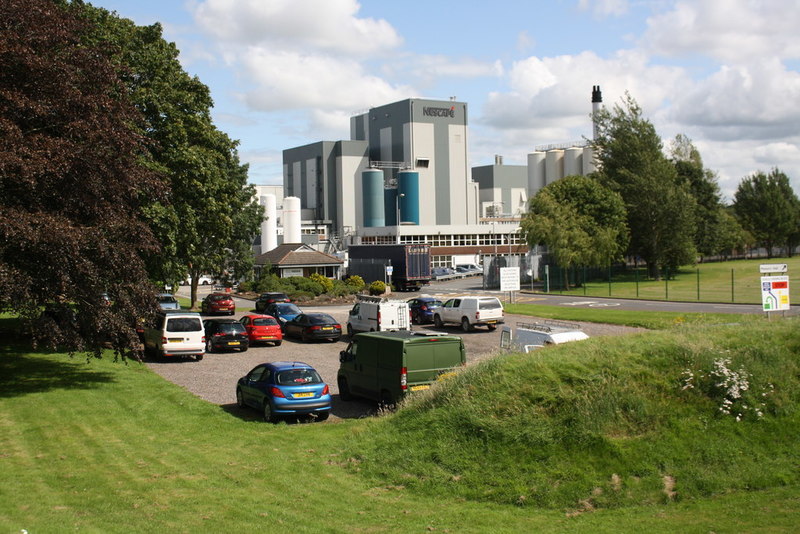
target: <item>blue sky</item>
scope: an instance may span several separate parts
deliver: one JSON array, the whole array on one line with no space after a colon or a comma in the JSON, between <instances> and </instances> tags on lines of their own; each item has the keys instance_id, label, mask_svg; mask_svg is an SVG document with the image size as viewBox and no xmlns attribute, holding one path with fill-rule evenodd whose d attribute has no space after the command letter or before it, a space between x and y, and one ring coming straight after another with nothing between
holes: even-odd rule
<instances>
[{"instance_id":1,"label":"blue sky","mask_svg":"<svg viewBox=\"0 0 800 534\"><path fill-rule=\"evenodd\" d=\"M687 135L699 149L706 167L717 172L722 193L730 201L743 176L777 167L790 176L795 192L800 194L800 10L794 0L622 0L486 1L270 0L93 0L93 4L143 25L161 22L166 40L176 42L184 68L209 86L215 102L213 117L218 127L240 142L240 158L250 165L251 184L282 184L282 150L318 141L349 139L349 116L366 109L412 97L455 98L469 105L469 142L471 166L492 164L495 154L503 155L505 164L523 164L535 146L579 140L591 135L591 86L601 85L605 106L617 105L628 91L668 145L677 134Z\"/></svg>"}]
</instances>

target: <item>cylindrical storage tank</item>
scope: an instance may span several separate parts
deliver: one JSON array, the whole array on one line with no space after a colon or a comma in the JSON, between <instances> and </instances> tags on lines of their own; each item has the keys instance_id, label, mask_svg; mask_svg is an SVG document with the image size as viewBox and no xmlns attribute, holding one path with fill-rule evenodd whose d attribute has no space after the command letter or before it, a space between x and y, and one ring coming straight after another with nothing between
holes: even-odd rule
<instances>
[{"instance_id":1,"label":"cylindrical storage tank","mask_svg":"<svg viewBox=\"0 0 800 534\"><path fill-rule=\"evenodd\" d=\"M555 149L547 151L546 156L545 172L546 186L563 177L563 167L564 151L559 149Z\"/></svg>"},{"instance_id":2,"label":"cylindrical storage tank","mask_svg":"<svg viewBox=\"0 0 800 534\"><path fill-rule=\"evenodd\" d=\"M419 182L419 173L414 171L400 171L397 176L398 184L398 193L400 196L400 224L409 224L420 225L420 205Z\"/></svg>"},{"instance_id":3,"label":"cylindrical storage tank","mask_svg":"<svg viewBox=\"0 0 800 534\"><path fill-rule=\"evenodd\" d=\"M385 213L385 226L397 226L397 213L396 215L397 206L396 202L397 196L397 188L388 188L383 190L383 198Z\"/></svg>"},{"instance_id":4,"label":"cylindrical storage tank","mask_svg":"<svg viewBox=\"0 0 800 534\"><path fill-rule=\"evenodd\" d=\"M283 217L284 233L284 243L302 243L301 232L301 202L299 197L286 197L284 200Z\"/></svg>"},{"instance_id":5,"label":"cylindrical storage tank","mask_svg":"<svg viewBox=\"0 0 800 534\"><path fill-rule=\"evenodd\" d=\"M364 222L363 223L364 227L379 227L385 225L385 215L383 194L384 190L384 182L383 171L375 169L370 169L362 172L362 202Z\"/></svg>"},{"instance_id":6,"label":"cylindrical storage tank","mask_svg":"<svg viewBox=\"0 0 800 534\"><path fill-rule=\"evenodd\" d=\"M588 147L584 147L583 151L582 160L583 174L588 175L597 170L597 166L594 157L594 151L593 147L589 146Z\"/></svg>"},{"instance_id":7,"label":"cylindrical storage tank","mask_svg":"<svg viewBox=\"0 0 800 534\"><path fill-rule=\"evenodd\" d=\"M545 153L537 151L528 154L528 197L531 198L546 185L545 178Z\"/></svg>"},{"instance_id":8,"label":"cylindrical storage tank","mask_svg":"<svg viewBox=\"0 0 800 534\"><path fill-rule=\"evenodd\" d=\"M265 210L265 219L262 225L262 253L271 251L278 246L277 239L277 215L276 198L274 194L268 194L261 197Z\"/></svg>"},{"instance_id":9,"label":"cylindrical storage tank","mask_svg":"<svg viewBox=\"0 0 800 534\"><path fill-rule=\"evenodd\" d=\"M582 158L583 149L578 147L572 147L565 150L564 155L564 176L582 175L581 157Z\"/></svg>"}]
</instances>

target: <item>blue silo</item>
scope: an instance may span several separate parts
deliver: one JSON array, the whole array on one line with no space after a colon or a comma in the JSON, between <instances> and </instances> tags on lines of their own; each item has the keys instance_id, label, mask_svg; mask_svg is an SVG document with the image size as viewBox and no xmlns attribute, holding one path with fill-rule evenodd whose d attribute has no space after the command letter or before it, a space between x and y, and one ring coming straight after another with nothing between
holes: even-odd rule
<instances>
[{"instance_id":1,"label":"blue silo","mask_svg":"<svg viewBox=\"0 0 800 534\"><path fill-rule=\"evenodd\" d=\"M380 227L386 225L384 202L384 180L383 171L372 169L362 171L362 185L363 205L364 227Z\"/></svg>"},{"instance_id":2,"label":"blue silo","mask_svg":"<svg viewBox=\"0 0 800 534\"><path fill-rule=\"evenodd\" d=\"M412 171L401 171L397 173L398 191L400 195L400 214L401 224L411 224L420 225L420 215L419 180L419 173Z\"/></svg>"},{"instance_id":3,"label":"blue silo","mask_svg":"<svg viewBox=\"0 0 800 534\"><path fill-rule=\"evenodd\" d=\"M388 188L384 190L385 224L387 226L395 226L397 223L397 202L396 204L397 196L397 189L393 188Z\"/></svg>"}]
</instances>

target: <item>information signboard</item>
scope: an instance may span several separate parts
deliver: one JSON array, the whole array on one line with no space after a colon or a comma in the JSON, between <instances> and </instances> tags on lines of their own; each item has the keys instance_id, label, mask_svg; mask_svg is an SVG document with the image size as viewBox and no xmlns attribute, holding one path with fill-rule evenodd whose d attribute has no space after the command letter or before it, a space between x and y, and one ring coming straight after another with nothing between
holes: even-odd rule
<instances>
[{"instance_id":1,"label":"information signboard","mask_svg":"<svg viewBox=\"0 0 800 534\"><path fill-rule=\"evenodd\" d=\"M500 291L520 291L520 274L519 267L500 267Z\"/></svg>"},{"instance_id":2,"label":"information signboard","mask_svg":"<svg viewBox=\"0 0 800 534\"><path fill-rule=\"evenodd\" d=\"M789 276L768 276L766 277L761 277L762 299L762 305L765 312L790 310L789 291Z\"/></svg>"}]
</instances>

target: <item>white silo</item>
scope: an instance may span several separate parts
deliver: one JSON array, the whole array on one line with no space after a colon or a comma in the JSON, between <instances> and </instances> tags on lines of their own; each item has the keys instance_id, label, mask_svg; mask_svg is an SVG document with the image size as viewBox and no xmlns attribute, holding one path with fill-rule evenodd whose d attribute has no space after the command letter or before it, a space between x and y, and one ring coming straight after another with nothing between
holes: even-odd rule
<instances>
[{"instance_id":1,"label":"white silo","mask_svg":"<svg viewBox=\"0 0 800 534\"><path fill-rule=\"evenodd\" d=\"M583 149L579 147L570 147L564 151L564 176L582 175L582 168L581 161Z\"/></svg>"},{"instance_id":2,"label":"white silo","mask_svg":"<svg viewBox=\"0 0 800 534\"><path fill-rule=\"evenodd\" d=\"M582 162L583 172L584 175L588 175L597 170L597 166L594 157L594 151L591 145L583 148Z\"/></svg>"},{"instance_id":3,"label":"white silo","mask_svg":"<svg viewBox=\"0 0 800 534\"><path fill-rule=\"evenodd\" d=\"M564 158L564 150L558 149L554 149L546 152L546 162L545 166L546 172L546 184L548 185L556 181L564 176L563 172L564 168L563 162Z\"/></svg>"},{"instance_id":4,"label":"white silo","mask_svg":"<svg viewBox=\"0 0 800 534\"><path fill-rule=\"evenodd\" d=\"M536 151L528 154L528 166L527 170L528 174L528 197L531 198L546 185L545 178L545 152Z\"/></svg>"},{"instance_id":5,"label":"white silo","mask_svg":"<svg viewBox=\"0 0 800 534\"><path fill-rule=\"evenodd\" d=\"M262 253L270 251L277 247L277 219L276 198L274 194L268 194L261 197L261 202L265 209L265 217L261 226L261 241Z\"/></svg>"},{"instance_id":6,"label":"white silo","mask_svg":"<svg viewBox=\"0 0 800 534\"><path fill-rule=\"evenodd\" d=\"M289 243L302 243L301 232L301 200L297 197L286 197L284 200L283 217L284 232L284 244Z\"/></svg>"}]
</instances>

